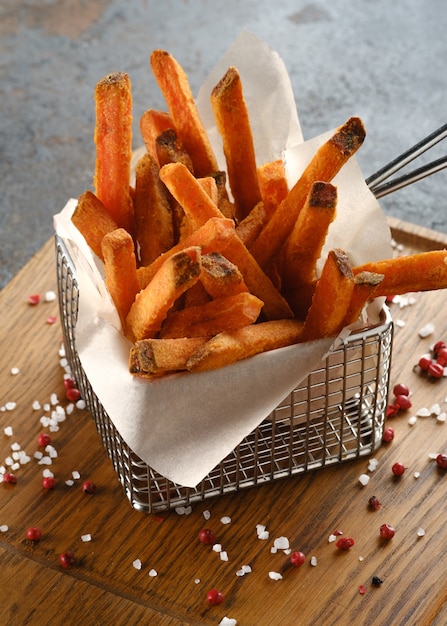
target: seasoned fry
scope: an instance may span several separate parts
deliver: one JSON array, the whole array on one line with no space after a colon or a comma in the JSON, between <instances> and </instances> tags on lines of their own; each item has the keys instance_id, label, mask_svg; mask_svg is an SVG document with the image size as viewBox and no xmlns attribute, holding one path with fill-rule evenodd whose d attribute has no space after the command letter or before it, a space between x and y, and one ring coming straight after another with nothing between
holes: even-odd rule
<instances>
[{"instance_id":1,"label":"seasoned fry","mask_svg":"<svg viewBox=\"0 0 447 626\"><path fill-rule=\"evenodd\" d=\"M130 191L130 181L132 150L132 99L130 79L127 74L120 72L108 75L98 82L95 89L96 117L95 131L96 157L94 177L95 193L107 209L118 226L125 228L128 232L133 233L133 207Z\"/></svg>"},{"instance_id":2,"label":"seasoned fry","mask_svg":"<svg viewBox=\"0 0 447 626\"><path fill-rule=\"evenodd\" d=\"M195 174L200 177L209 175L218 169L217 162L213 152L207 135L199 116L186 74L181 66L172 55L163 50L154 50L151 55L150 60L153 73L163 94L180 140L183 147L192 158Z\"/></svg>"},{"instance_id":3,"label":"seasoned fry","mask_svg":"<svg viewBox=\"0 0 447 626\"><path fill-rule=\"evenodd\" d=\"M200 278L201 268L200 247L190 247L166 259L146 288L138 293L128 315L126 320L129 333L136 340L154 337L159 330L168 312L178 298Z\"/></svg>"},{"instance_id":4,"label":"seasoned fry","mask_svg":"<svg viewBox=\"0 0 447 626\"><path fill-rule=\"evenodd\" d=\"M348 326L354 323L359 319L363 309L366 304L375 297L377 290L384 278L384 275L370 272L361 272L354 276L354 285L349 306L342 326Z\"/></svg>"},{"instance_id":5,"label":"seasoned fry","mask_svg":"<svg viewBox=\"0 0 447 626\"><path fill-rule=\"evenodd\" d=\"M268 217L270 217L287 195L289 190L283 161L280 159L258 166L257 171L258 180L261 196Z\"/></svg>"},{"instance_id":6,"label":"seasoned fry","mask_svg":"<svg viewBox=\"0 0 447 626\"><path fill-rule=\"evenodd\" d=\"M136 168L136 177L134 201L136 240L137 239L139 246L140 265L146 266L153 262L158 256L174 246L174 230L172 213L166 189L160 180L158 164L150 154L146 153L138 162Z\"/></svg>"},{"instance_id":7,"label":"seasoned fry","mask_svg":"<svg viewBox=\"0 0 447 626\"><path fill-rule=\"evenodd\" d=\"M170 129L174 129L174 123L169 113L152 109L145 111L140 118L140 130L147 152L154 158L158 160L157 153L156 142L157 138L165 131Z\"/></svg>"},{"instance_id":8,"label":"seasoned fry","mask_svg":"<svg viewBox=\"0 0 447 626\"><path fill-rule=\"evenodd\" d=\"M214 299L226 297L249 291L244 281L243 277L237 266L230 262L227 258L216 252L202 255L202 271L201 282L209 295Z\"/></svg>"},{"instance_id":9,"label":"seasoned fry","mask_svg":"<svg viewBox=\"0 0 447 626\"><path fill-rule=\"evenodd\" d=\"M211 94L211 102L218 130L222 138L229 183L236 207L236 216L239 221L247 216L252 209L261 199L261 194L259 189L253 140L247 108L243 93L242 84L238 70L234 67L230 67L224 76L214 88Z\"/></svg>"},{"instance_id":10,"label":"seasoned fry","mask_svg":"<svg viewBox=\"0 0 447 626\"><path fill-rule=\"evenodd\" d=\"M177 162L183 163L192 173L194 173L193 164L190 156L181 146L178 140L177 134L174 129L168 129L161 133L156 139L156 149L158 160L160 167L168 163Z\"/></svg>"},{"instance_id":11,"label":"seasoned fry","mask_svg":"<svg viewBox=\"0 0 447 626\"><path fill-rule=\"evenodd\" d=\"M196 350L208 340L208 338L179 338L177 339L144 339L136 342L134 346L131 348L129 362L129 371L133 374L150 378L163 373L185 370L187 361Z\"/></svg>"},{"instance_id":12,"label":"seasoned fry","mask_svg":"<svg viewBox=\"0 0 447 626\"><path fill-rule=\"evenodd\" d=\"M110 214L103 204L92 191L88 190L79 196L77 204L72 216L72 221L77 228L81 233L89 246L98 257L103 260L101 244L104 235L118 228L117 224L112 218Z\"/></svg>"},{"instance_id":13,"label":"seasoned fry","mask_svg":"<svg viewBox=\"0 0 447 626\"><path fill-rule=\"evenodd\" d=\"M205 177L197 179L202 188L217 207L219 199L218 195L218 191L215 178L211 176Z\"/></svg>"},{"instance_id":14,"label":"seasoned fry","mask_svg":"<svg viewBox=\"0 0 447 626\"><path fill-rule=\"evenodd\" d=\"M102 254L104 259L105 271L105 282L119 315L123 328L124 333L126 333L126 318L139 290L139 284L136 271L136 261L134 249L134 244L132 238L128 232L121 228L104 235L102 242Z\"/></svg>"},{"instance_id":15,"label":"seasoned fry","mask_svg":"<svg viewBox=\"0 0 447 626\"><path fill-rule=\"evenodd\" d=\"M330 139L319 148L301 176L274 213L252 247L251 252L261 266L265 269L274 257L279 253L293 227L314 182L319 180L330 182L342 167L364 142L365 132L362 121L358 117L353 117L337 130Z\"/></svg>"},{"instance_id":16,"label":"seasoned fry","mask_svg":"<svg viewBox=\"0 0 447 626\"><path fill-rule=\"evenodd\" d=\"M203 255L213 251L222 252L226 247L234 232L234 224L232 220L221 218L212 218L206 222L203 226L192 233L192 234L156 259L150 266L138 268L137 273L140 285L142 289L146 286L167 259L177 253L187 248L196 246L200 247Z\"/></svg>"},{"instance_id":17,"label":"seasoned fry","mask_svg":"<svg viewBox=\"0 0 447 626\"><path fill-rule=\"evenodd\" d=\"M254 323L258 318L263 305L262 301L248 292L244 292L228 297L210 301L202 305L189 307L170 313L163 324L160 334L160 338L193 337L210 337L224 331L236 329Z\"/></svg>"},{"instance_id":18,"label":"seasoned fry","mask_svg":"<svg viewBox=\"0 0 447 626\"><path fill-rule=\"evenodd\" d=\"M268 220L268 217L263 200L257 204L243 220L239 222L236 228L236 232L240 238L249 250Z\"/></svg>"},{"instance_id":19,"label":"seasoned fry","mask_svg":"<svg viewBox=\"0 0 447 626\"><path fill-rule=\"evenodd\" d=\"M283 284L285 289L291 289L300 284L311 283L315 278L316 264L321 254L326 238L329 226L336 216L337 190L331 183L315 182L298 217L294 227L288 239L281 259Z\"/></svg>"},{"instance_id":20,"label":"seasoned fry","mask_svg":"<svg viewBox=\"0 0 447 626\"><path fill-rule=\"evenodd\" d=\"M300 341L303 329L303 323L296 320L280 320L265 322L249 326L233 331L229 331L215 336L198 348L194 354L188 359L187 366L188 370L197 372L215 369L229 365L237 361L259 353L291 345Z\"/></svg>"},{"instance_id":21,"label":"seasoned fry","mask_svg":"<svg viewBox=\"0 0 447 626\"><path fill-rule=\"evenodd\" d=\"M160 169L160 177L172 195L182 207L189 218L196 228L200 227L209 219L215 217L223 218L224 216L199 182L183 164L179 163L171 163L164 166Z\"/></svg>"},{"instance_id":22,"label":"seasoned fry","mask_svg":"<svg viewBox=\"0 0 447 626\"><path fill-rule=\"evenodd\" d=\"M335 336L342 330L351 299L354 283L354 276L346 254L342 250L336 249L329 252L320 277L317 282L315 291L309 311L304 324L302 340L307 341L319 338Z\"/></svg>"},{"instance_id":23,"label":"seasoned fry","mask_svg":"<svg viewBox=\"0 0 447 626\"><path fill-rule=\"evenodd\" d=\"M420 291L427 291L447 288L447 250L434 250L415 254L363 264L352 269L355 275L365 271L374 272L385 275L376 292L375 296L388 296Z\"/></svg>"}]
</instances>

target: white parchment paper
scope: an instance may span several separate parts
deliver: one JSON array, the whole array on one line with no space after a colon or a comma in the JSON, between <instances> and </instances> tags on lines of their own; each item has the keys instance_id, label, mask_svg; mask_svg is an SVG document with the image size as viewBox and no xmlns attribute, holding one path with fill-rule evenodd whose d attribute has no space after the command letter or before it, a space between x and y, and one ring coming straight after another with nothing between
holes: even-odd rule
<instances>
[{"instance_id":1,"label":"white parchment paper","mask_svg":"<svg viewBox=\"0 0 447 626\"><path fill-rule=\"evenodd\" d=\"M119 319L104 284L102 263L94 256L70 220L77 201L72 199L54 219L55 230L64 240L76 266L79 289L79 312L76 330L76 343L81 363L92 387L121 436L138 456L160 474L180 485L194 487L253 430L320 361L330 348L332 341L328 339L284 348L256 356L216 371L200 373L182 373L150 381L131 376L128 370L129 343L121 333ZM251 34L244 32L234 43L204 84L197 101L199 110L219 153L220 143L213 130L214 122L209 115L208 94L230 65L235 65L240 71L253 125L258 162L273 160L284 154L290 184L294 183L316 150L331 132L304 143L288 74L278 54ZM391 256L390 233L385 217L373 195L368 189L355 159L351 159L335 179L339 195L337 218L330 228L325 250L340 246L348 253L355 264Z\"/></svg>"}]
</instances>

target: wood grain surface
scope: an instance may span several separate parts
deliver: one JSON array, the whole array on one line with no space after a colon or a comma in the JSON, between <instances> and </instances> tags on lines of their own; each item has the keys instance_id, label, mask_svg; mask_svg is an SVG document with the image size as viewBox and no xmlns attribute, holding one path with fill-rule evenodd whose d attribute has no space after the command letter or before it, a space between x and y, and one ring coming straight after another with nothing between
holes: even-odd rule
<instances>
[{"instance_id":1,"label":"wood grain surface","mask_svg":"<svg viewBox=\"0 0 447 626\"><path fill-rule=\"evenodd\" d=\"M51 411L32 409L35 399L43 406L56 393L60 405L66 407L59 353L61 334L59 323L47 324L47 317L59 314L57 301L30 306L27 295L57 290L53 240L49 242L0 294L1 327L0 420L0 465L5 466L17 443L32 459L17 470L17 485L0 483L0 559L2 574L0 589L0 623L6 625L86 624L90 625L153 624L162 626L219 624L224 616L237 620L239 626L338 624L439 625L447 623L447 532L445 522L447 475L428 455L447 451L447 425L432 416L418 419L412 427L407 421L418 409L438 404L447 411L447 379L431 381L414 370L414 365L435 339L447 339L446 292L417 293L411 306L390 305L396 323L391 383L404 382L411 388L413 408L389 420L397 435L392 443L382 445L375 455L378 469L369 472L366 458L196 504L188 516L171 511L153 516L131 509L88 412L76 408L51 436L57 455L50 466L40 465L35 456L38 434L46 430L39 419ZM399 223L391 223L395 239L402 242L407 252L447 246L447 237ZM288 537L291 549L304 551L307 560L300 568L290 567L287 553L270 551L276 537ZM229 560L199 541L198 532L206 526L213 529ZM328 537L338 529L356 541L350 551L339 551ZM209 606L205 596L210 588L220 588L225 598L220 606ZM67 570L59 566L59 553L72 549L77 561ZM396 535L389 541L380 540L379 529L384 522L396 526ZM52 470L58 482L53 490L42 489L43 470ZM40 526L43 538L34 544L25 538L28 526ZM422 340L417 331L429 321L437 328L432 336ZM390 466L398 460L408 468L400 479L393 478ZM89 478L98 486L95 494L84 494L80 485ZM264 524L269 532L268 540L257 539L256 524ZM373 494L381 501L381 509L373 512L367 504ZM371 481L363 488L358 479L361 473L369 473ZM243 565L251 565L251 573L236 575ZM282 580L271 580L269 572L282 573ZM73 485L67 484L74 471L80 472ZM377 587L372 584L373 575L384 581ZM224 515L232 519L228 525L221 522ZM139 558L141 570L133 565ZM81 540L88 533L92 541ZM309 564L314 555L318 564Z\"/></svg>"}]
</instances>

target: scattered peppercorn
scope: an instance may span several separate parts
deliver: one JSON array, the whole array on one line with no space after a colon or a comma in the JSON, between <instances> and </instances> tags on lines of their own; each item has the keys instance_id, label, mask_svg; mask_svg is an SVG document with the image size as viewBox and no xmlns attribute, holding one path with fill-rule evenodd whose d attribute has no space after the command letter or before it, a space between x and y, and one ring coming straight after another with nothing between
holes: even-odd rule
<instances>
[{"instance_id":1,"label":"scattered peppercorn","mask_svg":"<svg viewBox=\"0 0 447 626\"><path fill-rule=\"evenodd\" d=\"M372 585L378 587L382 585L383 584L383 580L379 577L375 575L375 576L372 577Z\"/></svg>"},{"instance_id":2,"label":"scattered peppercorn","mask_svg":"<svg viewBox=\"0 0 447 626\"><path fill-rule=\"evenodd\" d=\"M381 506L381 505L377 497L375 496L371 496L368 502L371 509L375 510L379 510Z\"/></svg>"}]
</instances>

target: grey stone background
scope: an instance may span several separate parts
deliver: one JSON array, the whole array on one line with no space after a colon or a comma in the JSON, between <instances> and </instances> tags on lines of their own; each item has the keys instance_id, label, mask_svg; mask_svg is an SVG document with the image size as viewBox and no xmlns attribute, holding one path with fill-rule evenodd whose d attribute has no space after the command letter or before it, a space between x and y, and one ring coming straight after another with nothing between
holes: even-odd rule
<instances>
[{"instance_id":1,"label":"grey stone background","mask_svg":"<svg viewBox=\"0 0 447 626\"><path fill-rule=\"evenodd\" d=\"M366 177L447 121L446 95L447 91L447 12L444 0L197 0L0 0L0 287L7 283L53 233L52 217L70 197L75 197L91 186L94 158L93 130L94 116L93 90L97 81L109 72L120 69L129 73L133 87L136 148L140 145L137 121L146 108L166 108L149 69L148 57L153 48L163 48L174 54L186 70L195 94L211 68L243 29L248 29L279 52L289 70L305 138L309 138L341 124L351 115L361 115L369 136L357 157ZM381 200L388 214L447 233L447 169ZM441 143L420 159L419 164L440 156L447 150Z\"/></svg>"}]
</instances>

